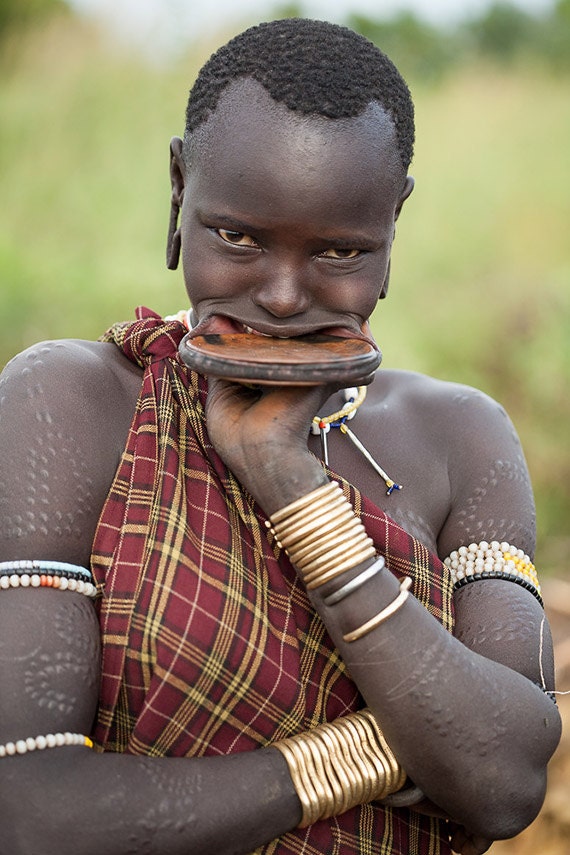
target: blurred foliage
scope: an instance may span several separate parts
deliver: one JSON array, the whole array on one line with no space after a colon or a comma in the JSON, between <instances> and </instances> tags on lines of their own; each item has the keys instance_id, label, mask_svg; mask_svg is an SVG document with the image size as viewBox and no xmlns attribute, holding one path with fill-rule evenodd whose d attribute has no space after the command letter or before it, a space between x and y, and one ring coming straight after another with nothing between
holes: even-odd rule
<instances>
[{"instance_id":1,"label":"blurred foliage","mask_svg":"<svg viewBox=\"0 0 570 855\"><path fill-rule=\"evenodd\" d=\"M413 173L418 184L399 221L389 299L379 305L372 326L383 350L385 366L417 370L482 388L506 406L521 436L535 485L539 526L538 564L547 571L563 572L570 543L570 457L568 450L570 351L570 249L567 235L570 218L570 180L567 145L570 134L570 112L568 60L540 61L538 48L496 52L497 39L487 37L488 51L472 47L480 38L481 22L461 25L462 50L457 49L459 32L440 33L404 15L391 22L403 40L375 31L382 47L407 71L416 104L418 135ZM134 306L141 303L167 314L185 305L182 275L165 270L165 239L169 212L168 141L182 131L186 94L200 65L232 32L195 46L175 62L158 67L104 38L91 25L68 16L56 16L51 24L45 19L23 39L6 37L4 47L13 59L2 66L0 77L0 278L0 316L2 320L0 363L38 339L66 337L95 338L115 319L132 317ZM543 34L558 21L560 45L570 29L570 0L562 0L544 19ZM438 58L431 68L426 56L433 50ZM415 44L404 50L403 31Z\"/></svg>"},{"instance_id":2,"label":"blurred foliage","mask_svg":"<svg viewBox=\"0 0 570 855\"><path fill-rule=\"evenodd\" d=\"M472 50L486 56L495 58L501 62L511 62L515 56L521 53L528 55L532 50L542 50L542 41L536 19L521 9L505 3L498 3L491 6L485 14L466 24L464 30L468 37Z\"/></svg>"},{"instance_id":3,"label":"blurred foliage","mask_svg":"<svg viewBox=\"0 0 570 855\"><path fill-rule=\"evenodd\" d=\"M483 15L466 24L463 29L468 43L473 54L492 58L501 63L507 64L512 62L533 60L556 69L570 70L570 17L568 0L560 0L549 13L535 16L507 3L496 3Z\"/></svg>"},{"instance_id":4,"label":"blurred foliage","mask_svg":"<svg viewBox=\"0 0 570 855\"><path fill-rule=\"evenodd\" d=\"M0 40L17 30L24 28L32 24L37 25L38 21L51 17L55 13L61 13L66 7L64 0L0 0Z\"/></svg>"},{"instance_id":5,"label":"blurred foliage","mask_svg":"<svg viewBox=\"0 0 570 855\"><path fill-rule=\"evenodd\" d=\"M425 22L410 12L400 13L385 19L353 14L348 17L347 23L381 47L393 60L406 76L423 80L437 80L461 66L483 59L506 65L535 63L558 70L570 71L570 0L559 0L549 10L533 15L509 2L496 2L471 19L463 20L451 27L436 27Z\"/></svg>"},{"instance_id":6,"label":"blurred foliage","mask_svg":"<svg viewBox=\"0 0 570 855\"><path fill-rule=\"evenodd\" d=\"M453 67L457 66L462 58L462 52L458 51L456 42L459 37L426 23L410 12L403 12L385 20L373 20L360 14L350 14L347 20L348 25L365 36L380 47L393 61L406 78L430 81L438 80Z\"/></svg>"}]
</instances>

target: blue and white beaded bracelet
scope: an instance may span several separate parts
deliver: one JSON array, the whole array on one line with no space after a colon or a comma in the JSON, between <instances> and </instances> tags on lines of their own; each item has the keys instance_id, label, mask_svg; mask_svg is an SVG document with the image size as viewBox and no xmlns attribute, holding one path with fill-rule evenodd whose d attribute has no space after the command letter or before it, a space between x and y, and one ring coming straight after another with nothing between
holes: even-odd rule
<instances>
[{"instance_id":1,"label":"blue and white beaded bracelet","mask_svg":"<svg viewBox=\"0 0 570 855\"><path fill-rule=\"evenodd\" d=\"M56 589L73 591L94 598L97 592L92 575L86 568L65 562L21 559L10 561L0 562L0 589L23 587L50 587Z\"/></svg>"}]
</instances>

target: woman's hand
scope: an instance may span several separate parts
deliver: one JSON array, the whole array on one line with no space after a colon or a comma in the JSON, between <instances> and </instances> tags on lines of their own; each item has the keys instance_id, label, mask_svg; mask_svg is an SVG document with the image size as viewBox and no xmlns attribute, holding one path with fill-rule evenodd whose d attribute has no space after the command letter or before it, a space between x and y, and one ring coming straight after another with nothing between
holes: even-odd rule
<instances>
[{"instance_id":1,"label":"woman's hand","mask_svg":"<svg viewBox=\"0 0 570 855\"><path fill-rule=\"evenodd\" d=\"M269 514L326 482L322 467L308 449L307 442L312 418L335 389L328 387L271 387L253 388L223 380L210 378L206 410L208 433L217 452L238 479Z\"/></svg>"}]
</instances>

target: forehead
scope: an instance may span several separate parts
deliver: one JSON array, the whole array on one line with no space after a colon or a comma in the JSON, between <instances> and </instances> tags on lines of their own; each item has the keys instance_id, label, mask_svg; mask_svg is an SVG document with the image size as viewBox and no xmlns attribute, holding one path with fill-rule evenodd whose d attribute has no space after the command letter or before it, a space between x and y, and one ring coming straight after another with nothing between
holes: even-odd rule
<instances>
[{"instance_id":1,"label":"forehead","mask_svg":"<svg viewBox=\"0 0 570 855\"><path fill-rule=\"evenodd\" d=\"M386 196L400 193L405 179L392 120L379 104L372 102L362 114L354 118L332 119L320 116L305 116L294 112L273 100L261 85L250 79L241 79L224 90L214 113L193 134L188 147L189 177L198 173L211 181L257 183L278 181L281 193L285 187L293 193L317 193L326 194L343 192L343 187L355 189L362 188Z\"/></svg>"}]
</instances>

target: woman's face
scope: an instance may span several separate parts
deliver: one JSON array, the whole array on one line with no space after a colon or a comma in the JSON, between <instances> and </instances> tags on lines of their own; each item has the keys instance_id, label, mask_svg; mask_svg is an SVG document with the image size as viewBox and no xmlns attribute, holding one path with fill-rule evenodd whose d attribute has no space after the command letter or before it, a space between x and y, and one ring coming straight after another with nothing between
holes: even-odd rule
<instances>
[{"instance_id":1,"label":"woman's face","mask_svg":"<svg viewBox=\"0 0 570 855\"><path fill-rule=\"evenodd\" d=\"M225 90L214 114L194 135L186 174L182 210L182 253L185 281L194 314L194 324L208 321L208 331L250 331L286 338L339 327L353 333L359 332L374 308L386 276L397 215L414 182L406 180L398 156L393 125L379 105L371 105L361 117L339 120L300 116L275 103L258 83L243 79Z\"/></svg>"}]
</instances>

